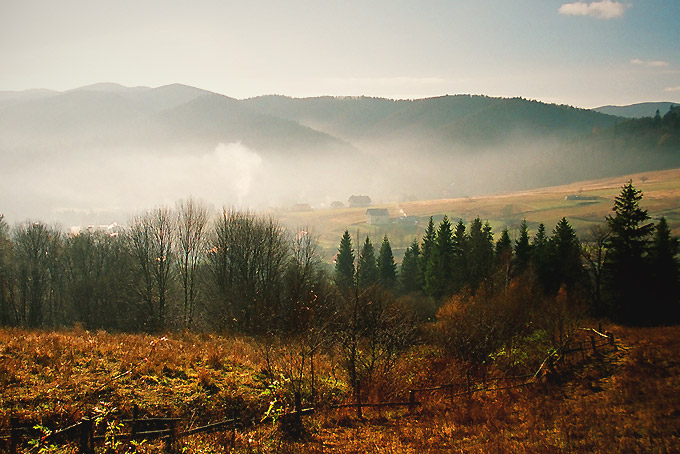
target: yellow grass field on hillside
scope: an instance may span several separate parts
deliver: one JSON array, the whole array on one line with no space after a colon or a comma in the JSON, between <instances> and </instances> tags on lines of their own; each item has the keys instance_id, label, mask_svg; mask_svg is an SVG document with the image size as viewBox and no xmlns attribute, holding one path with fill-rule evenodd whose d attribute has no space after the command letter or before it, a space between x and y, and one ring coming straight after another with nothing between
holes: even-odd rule
<instances>
[{"instance_id":1,"label":"yellow grass field on hillside","mask_svg":"<svg viewBox=\"0 0 680 454\"><path fill-rule=\"evenodd\" d=\"M328 259L334 255L343 232L347 228L354 239L355 248L359 242L356 238L371 237L374 243L379 242L384 234L388 235L398 260L413 238L421 238L429 216L440 218L445 214L456 223L461 218L467 223L478 216L483 220L488 220L497 236L505 226L510 230L511 237L516 233L522 218L528 221L530 233L534 233L538 224L544 223L549 233L561 217L566 217L579 235L583 235L591 225L602 223L611 212L614 200L625 183L631 180L637 189L643 192L642 208L647 209L653 219L665 216L674 234L680 234L680 168L662 171L648 172L524 191L486 196L380 204L376 204L371 208L386 208L390 214L390 223L385 225L369 225L366 220L366 208L349 208L327 209L299 212L278 212L274 215L291 229L309 228L318 236L324 257ZM418 221L402 222L404 216L415 217Z\"/></svg>"}]
</instances>

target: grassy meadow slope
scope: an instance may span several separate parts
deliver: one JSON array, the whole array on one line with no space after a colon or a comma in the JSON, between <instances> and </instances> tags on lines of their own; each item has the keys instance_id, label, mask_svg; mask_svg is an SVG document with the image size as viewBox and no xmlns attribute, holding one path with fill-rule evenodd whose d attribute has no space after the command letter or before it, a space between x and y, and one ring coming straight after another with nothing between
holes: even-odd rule
<instances>
[{"instance_id":1,"label":"grassy meadow slope","mask_svg":"<svg viewBox=\"0 0 680 454\"><path fill-rule=\"evenodd\" d=\"M352 410L324 409L304 418L306 434L301 441L291 441L276 423L259 424L272 402L285 411L290 409L291 397L287 392L286 358L295 358L292 349L266 359L262 345L249 338L171 334L164 336L96 333L79 330L51 332L0 329L0 432L4 435L12 415L23 425L39 424L48 428L64 427L89 414L110 422L130 418L133 403L139 406L141 416L171 416L181 418L181 430L230 417L236 408L246 424L236 432L234 452L384 452L545 453L582 452L605 453L628 452L664 453L680 451L680 362L676 353L680 347L680 327L638 328L605 325L618 339L619 351L601 350L599 354L574 355L568 364L558 365L556 376L522 387L463 395L452 400L444 393L418 394L422 406L410 414L406 409L364 409L364 419L358 420ZM405 400L409 389L453 383L465 384L464 366L454 360L439 357L424 347L414 347L409 354L402 356L382 395L386 401ZM351 398L345 379L330 351L317 357L318 403L344 402ZM187 452L224 452L231 436L224 434L191 436L182 440ZM160 452L162 448L158 442L142 442L136 452ZM126 452L127 442L113 448L110 440L107 452ZM490 368L487 376L490 380L501 372ZM48 452L76 452L74 446ZM109 433L115 433L115 426L109 426ZM106 431L103 423L97 433Z\"/></svg>"},{"instance_id":2,"label":"grassy meadow slope","mask_svg":"<svg viewBox=\"0 0 680 454\"><path fill-rule=\"evenodd\" d=\"M611 211L615 197L619 194L621 186L629 180L644 193L642 205L654 219L665 215L674 234L680 234L680 169L639 173L619 177L579 182L566 185L480 197L445 199L397 203L375 204L375 208L388 208L392 224L376 227L366 223L365 208L345 208L298 212L280 212L275 215L291 228L307 226L319 235L322 248L327 259L333 256L343 232L346 228L354 238L369 235L376 241L387 234L398 258L414 237L421 238L429 216L434 216L436 221L445 215L454 220L463 219L466 223L478 216L484 220L488 220L497 234L504 227L508 227L512 236L522 219L526 218L531 232L535 232L538 223L543 222L550 231L561 217L566 217L579 234L584 234L590 226L602 222ZM418 222L402 222L398 219L404 215L416 217ZM573 200L567 200L566 196L581 196Z\"/></svg>"}]
</instances>

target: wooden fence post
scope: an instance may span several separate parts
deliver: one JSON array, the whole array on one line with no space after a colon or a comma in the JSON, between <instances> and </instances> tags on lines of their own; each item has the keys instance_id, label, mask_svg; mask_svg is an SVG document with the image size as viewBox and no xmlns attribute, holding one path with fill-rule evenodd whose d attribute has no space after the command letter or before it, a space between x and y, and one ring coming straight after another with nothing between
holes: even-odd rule
<instances>
[{"instance_id":1,"label":"wooden fence post","mask_svg":"<svg viewBox=\"0 0 680 454\"><path fill-rule=\"evenodd\" d=\"M615 342L615 338L613 333L609 333L609 337L610 345L612 346L614 351L617 351L617 347Z\"/></svg>"},{"instance_id":2,"label":"wooden fence post","mask_svg":"<svg viewBox=\"0 0 680 454\"><path fill-rule=\"evenodd\" d=\"M93 423L91 419L87 418L83 418L80 425L80 454L94 454L93 437Z\"/></svg>"},{"instance_id":3,"label":"wooden fence post","mask_svg":"<svg viewBox=\"0 0 680 454\"><path fill-rule=\"evenodd\" d=\"M598 324L598 332L601 333L602 333L602 324L600 321Z\"/></svg>"},{"instance_id":4,"label":"wooden fence post","mask_svg":"<svg viewBox=\"0 0 680 454\"><path fill-rule=\"evenodd\" d=\"M409 407L408 405L409 412L411 412L415 410L415 392L414 390L410 390L409 393Z\"/></svg>"},{"instance_id":5,"label":"wooden fence post","mask_svg":"<svg viewBox=\"0 0 680 454\"><path fill-rule=\"evenodd\" d=\"M19 436L18 419L13 416L10 420L10 437L9 454L16 454L17 452L18 440Z\"/></svg>"},{"instance_id":6,"label":"wooden fence post","mask_svg":"<svg viewBox=\"0 0 680 454\"><path fill-rule=\"evenodd\" d=\"M138 429L139 409L138 405L134 403L133 408L132 420L131 435L131 440L135 440Z\"/></svg>"},{"instance_id":7,"label":"wooden fence post","mask_svg":"<svg viewBox=\"0 0 680 454\"><path fill-rule=\"evenodd\" d=\"M239 414L236 409L234 409L233 414L233 418L231 436L231 449L234 450L236 446L236 429L237 419L239 416Z\"/></svg>"},{"instance_id":8,"label":"wooden fence post","mask_svg":"<svg viewBox=\"0 0 680 454\"><path fill-rule=\"evenodd\" d=\"M299 434L302 433L302 410L301 395L299 391L295 391L294 396L294 429L298 435Z\"/></svg>"},{"instance_id":9,"label":"wooden fence post","mask_svg":"<svg viewBox=\"0 0 680 454\"><path fill-rule=\"evenodd\" d=\"M361 397L361 384L360 380L357 380L356 392L357 408L357 418L362 419Z\"/></svg>"},{"instance_id":10,"label":"wooden fence post","mask_svg":"<svg viewBox=\"0 0 680 454\"><path fill-rule=\"evenodd\" d=\"M471 388L470 374L469 370L466 370L466 377L467 393L469 397L471 390Z\"/></svg>"},{"instance_id":11,"label":"wooden fence post","mask_svg":"<svg viewBox=\"0 0 680 454\"><path fill-rule=\"evenodd\" d=\"M165 451L169 454L176 452L177 436L176 423L177 422L173 420L168 422L168 426L169 432L165 447Z\"/></svg>"},{"instance_id":12,"label":"wooden fence post","mask_svg":"<svg viewBox=\"0 0 680 454\"><path fill-rule=\"evenodd\" d=\"M592 348L594 353L597 353L597 348L595 339L593 335L590 336L590 337Z\"/></svg>"}]
</instances>

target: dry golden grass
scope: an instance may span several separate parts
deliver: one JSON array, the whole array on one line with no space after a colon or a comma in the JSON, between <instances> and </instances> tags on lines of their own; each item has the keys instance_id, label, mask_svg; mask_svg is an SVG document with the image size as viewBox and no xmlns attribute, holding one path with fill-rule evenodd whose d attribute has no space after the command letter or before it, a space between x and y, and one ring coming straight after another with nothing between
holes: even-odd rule
<instances>
[{"instance_id":1,"label":"dry golden grass","mask_svg":"<svg viewBox=\"0 0 680 454\"><path fill-rule=\"evenodd\" d=\"M591 225L604 222L605 216L611 214L614 198L619 194L622 185L631 179L636 188L643 191L644 197L642 204L653 217L665 215L674 234L680 234L680 169L647 172L597 180L584 181L566 185L489 196L431 200L384 204L378 206L388 209L392 218L398 217L402 212L412 216L426 217L446 214L453 219L461 218L468 221L478 216L484 220L488 220L496 233L506 226L513 230L523 218L528 219L532 232L539 222L543 222L550 231L562 217L566 217L579 234L583 234ZM397 255L407 246L414 237L421 237L425 225L409 228L393 224L385 226L373 226L366 224L365 208L344 208L334 210L330 209L305 212L283 212L275 214L284 224L294 228L305 226L311 227L320 237L320 243L328 259L334 255L343 232L347 228L353 236L357 233L378 239L387 234ZM601 197L595 200L565 200L566 195L577 195Z\"/></svg>"},{"instance_id":2,"label":"dry golden grass","mask_svg":"<svg viewBox=\"0 0 680 454\"><path fill-rule=\"evenodd\" d=\"M626 452L665 453L680 451L680 327L640 328L604 326L614 332L622 348L582 359L578 353L548 381L508 390L481 392L451 398L444 390L417 395L423 405L410 414L407 409L364 409L364 419L357 420L354 409L325 409L305 418L306 436L300 441L292 441L276 424L266 423L237 430L234 452L434 453L439 452L481 453L485 452L532 453L594 452L599 453ZM40 423L53 427L62 426L98 409L109 412L110 418L129 418L133 402L140 406L144 415L181 417L193 426L230 417L230 406L240 406L244 417L258 421L266 411L270 397L265 391L267 382L261 349L252 340L211 335L169 335L165 337L82 331L46 332L0 329L0 427L6 428L12 414L26 424ZM392 374L374 388L372 401L380 388L386 400L406 400L409 389L455 382L465 389L465 369L429 346L419 346L403 357ZM186 438L182 443L188 452L224 452L232 448L230 432ZM335 366L325 357L319 359L324 380L330 381ZM162 444L145 444L139 452L159 452ZM501 373L490 368L489 378Z\"/></svg>"},{"instance_id":3,"label":"dry golden grass","mask_svg":"<svg viewBox=\"0 0 680 454\"><path fill-rule=\"evenodd\" d=\"M364 422L331 414L314 426L313 441L306 445L310 452L332 452L428 453L443 452L483 453L490 452L525 453L552 453L575 452L611 453L620 452L661 453L680 452L680 359L677 354L680 344L680 327L641 329L637 328L607 327L617 335L622 348L617 351L595 356L591 354L584 362L578 354L561 371L552 382L494 392L477 393L470 397L458 397L452 406L445 394L423 400L423 407L411 415L401 411L380 415L372 410Z\"/></svg>"},{"instance_id":4,"label":"dry golden grass","mask_svg":"<svg viewBox=\"0 0 680 454\"><path fill-rule=\"evenodd\" d=\"M188 335L163 337L138 334L109 334L103 331L92 333L81 330L58 332L13 330L0 330L0 421L6 424L11 414L26 421L63 425L77 420L102 401L107 407L116 409L112 414L130 414L132 403L137 403L145 414L201 418L220 417L231 403L243 401L254 408L259 404L249 389L263 386L257 382L259 362L254 345L243 339Z\"/></svg>"}]
</instances>

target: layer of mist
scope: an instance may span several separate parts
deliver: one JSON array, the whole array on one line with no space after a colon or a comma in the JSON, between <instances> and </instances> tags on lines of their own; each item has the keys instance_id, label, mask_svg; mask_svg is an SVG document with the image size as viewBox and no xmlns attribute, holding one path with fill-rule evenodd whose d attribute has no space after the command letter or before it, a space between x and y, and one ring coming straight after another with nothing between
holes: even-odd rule
<instances>
[{"instance_id":1,"label":"layer of mist","mask_svg":"<svg viewBox=\"0 0 680 454\"><path fill-rule=\"evenodd\" d=\"M5 93L0 99L0 210L10 222L38 219L70 225L125 223L132 213L192 196L214 205L259 210L285 210L297 204L307 204L316 209L329 207L334 200L346 203L351 195L369 195L375 204L423 199L474 196L567 183L585 179L679 166L677 153L626 146L616 135L617 118L595 112L516 99L458 96L412 101L395 101L367 98L318 98L301 100L281 97L266 97L240 101L190 87L175 85L154 89L143 87L129 88L104 84L64 93L50 92Z\"/></svg>"}]
</instances>

